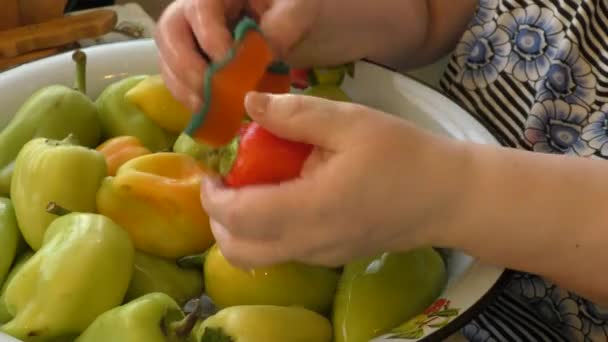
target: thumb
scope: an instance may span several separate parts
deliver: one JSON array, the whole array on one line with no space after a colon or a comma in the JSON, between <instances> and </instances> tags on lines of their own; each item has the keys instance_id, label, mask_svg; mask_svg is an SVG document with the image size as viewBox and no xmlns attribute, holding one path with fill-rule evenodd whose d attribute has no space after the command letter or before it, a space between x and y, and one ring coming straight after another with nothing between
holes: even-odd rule
<instances>
[{"instance_id":1,"label":"thumb","mask_svg":"<svg viewBox=\"0 0 608 342\"><path fill-rule=\"evenodd\" d=\"M343 134L361 117L356 115L357 111L355 105L351 103L332 101L324 98L295 94L274 94L254 92L249 92L245 99L245 107L250 117L259 124L274 134L284 139L306 143L334 150L339 149Z\"/></svg>"},{"instance_id":2,"label":"thumb","mask_svg":"<svg viewBox=\"0 0 608 342\"><path fill-rule=\"evenodd\" d=\"M310 29L312 22L311 18L315 18L314 7L311 3L315 1L273 1L270 8L265 11L261 17L260 26L269 43L277 55L276 58L282 60L286 59L289 52L305 35Z\"/></svg>"}]
</instances>

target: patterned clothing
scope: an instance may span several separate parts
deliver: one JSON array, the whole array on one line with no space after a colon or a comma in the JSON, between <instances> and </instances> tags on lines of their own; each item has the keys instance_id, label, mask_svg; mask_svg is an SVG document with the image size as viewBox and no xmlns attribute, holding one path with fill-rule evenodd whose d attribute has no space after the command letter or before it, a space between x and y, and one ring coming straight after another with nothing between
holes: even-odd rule
<instances>
[{"instance_id":1,"label":"patterned clothing","mask_svg":"<svg viewBox=\"0 0 608 342\"><path fill-rule=\"evenodd\" d=\"M453 54L440 84L444 92L466 108L506 146L544 153L568 154L589 158L608 158L608 0L481 0L475 15ZM482 313L461 330L470 341L608 341L608 308L602 308L575 294L534 275L517 273L499 298Z\"/></svg>"}]
</instances>

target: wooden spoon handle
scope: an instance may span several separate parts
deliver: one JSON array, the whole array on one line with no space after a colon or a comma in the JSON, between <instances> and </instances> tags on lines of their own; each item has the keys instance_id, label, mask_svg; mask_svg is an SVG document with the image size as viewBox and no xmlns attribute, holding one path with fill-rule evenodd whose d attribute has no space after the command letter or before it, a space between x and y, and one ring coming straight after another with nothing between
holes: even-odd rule
<instances>
[{"instance_id":1,"label":"wooden spoon handle","mask_svg":"<svg viewBox=\"0 0 608 342\"><path fill-rule=\"evenodd\" d=\"M0 57L8 58L34 51L56 47L65 45L82 39L95 37L103 35L111 31L115 26L117 22L117 15L115 11L102 9L75 15L69 15L38 24L27 25L3 31L0 31Z\"/></svg>"}]
</instances>

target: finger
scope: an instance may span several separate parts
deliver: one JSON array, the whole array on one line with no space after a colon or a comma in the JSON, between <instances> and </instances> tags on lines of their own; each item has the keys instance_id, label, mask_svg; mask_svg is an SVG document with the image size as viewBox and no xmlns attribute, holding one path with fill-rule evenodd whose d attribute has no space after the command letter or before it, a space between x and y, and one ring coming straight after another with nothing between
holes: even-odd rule
<instances>
[{"instance_id":1,"label":"finger","mask_svg":"<svg viewBox=\"0 0 608 342\"><path fill-rule=\"evenodd\" d=\"M274 134L285 139L312 144L326 149L335 150L340 149L341 135L363 117L355 104L333 101L318 97L292 94L271 94L251 92L245 97L245 108L252 119Z\"/></svg>"},{"instance_id":2,"label":"finger","mask_svg":"<svg viewBox=\"0 0 608 342\"><path fill-rule=\"evenodd\" d=\"M266 266L287 261L291 258L286 252L285 245L280 242L273 241L269 242L262 242L254 240L248 240L235 237L223 225L211 219L210 223L213 235L218 246L223 255L229 263L238 268L247 270L253 268Z\"/></svg>"},{"instance_id":3,"label":"finger","mask_svg":"<svg viewBox=\"0 0 608 342\"><path fill-rule=\"evenodd\" d=\"M173 78L178 79L183 86L193 92L197 92L202 88L205 71L208 65L202 56L198 54L192 32L188 23L184 15L184 8L181 1L176 1L167 8L159 20L155 33L155 41L159 51L159 55L172 72ZM173 93L177 93L177 89L173 89ZM174 84L170 83L170 87Z\"/></svg>"},{"instance_id":4,"label":"finger","mask_svg":"<svg viewBox=\"0 0 608 342\"><path fill-rule=\"evenodd\" d=\"M250 186L236 190L224 187L221 183L216 180L205 178L202 183L200 196L202 205L207 214L214 220L220 223L235 236L244 238L271 241L287 238L291 233L287 228L291 226L296 222L300 224L304 221L301 214L312 209L312 196L305 197L304 191L311 188L307 181L300 179L279 184Z\"/></svg>"},{"instance_id":5,"label":"finger","mask_svg":"<svg viewBox=\"0 0 608 342\"><path fill-rule=\"evenodd\" d=\"M277 1L273 3L271 7L267 8L267 2L263 1L257 1L258 5L256 7L256 1L253 1L253 8L257 7L256 12L264 12L260 21L260 27L264 33L276 54L276 58L282 60L286 58L290 50L307 34L311 27L312 18L316 18L316 13L312 13L314 6L314 1Z\"/></svg>"},{"instance_id":6,"label":"finger","mask_svg":"<svg viewBox=\"0 0 608 342\"><path fill-rule=\"evenodd\" d=\"M186 19L190 24L199 46L210 57L212 61L217 61L223 58L227 53L232 43L232 35L228 28L226 8L223 0L199 0L189 2L190 6L186 11Z\"/></svg>"},{"instance_id":7,"label":"finger","mask_svg":"<svg viewBox=\"0 0 608 342\"><path fill-rule=\"evenodd\" d=\"M191 89L180 79L175 76L175 74L171 68L164 60L161 55L159 59L159 64L162 77L170 92L176 100L186 106L191 111L196 113L202 105L202 100L201 95L196 93Z\"/></svg>"}]
</instances>

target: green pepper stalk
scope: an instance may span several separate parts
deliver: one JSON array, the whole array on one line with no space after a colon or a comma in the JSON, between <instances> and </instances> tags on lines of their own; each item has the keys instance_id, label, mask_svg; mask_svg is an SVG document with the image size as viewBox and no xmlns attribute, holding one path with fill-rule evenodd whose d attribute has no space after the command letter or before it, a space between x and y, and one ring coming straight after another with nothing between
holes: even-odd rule
<instances>
[{"instance_id":1,"label":"green pepper stalk","mask_svg":"<svg viewBox=\"0 0 608 342\"><path fill-rule=\"evenodd\" d=\"M76 74L76 84L75 89L86 95L87 92L86 77L86 69L87 57L85 53L80 50L76 50L71 57L76 64L77 71Z\"/></svg>"}]
</instances>

